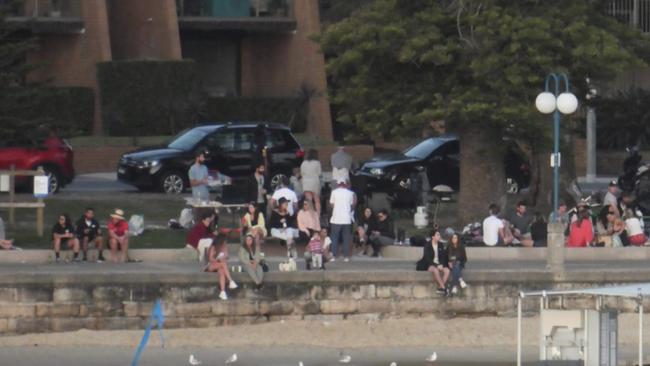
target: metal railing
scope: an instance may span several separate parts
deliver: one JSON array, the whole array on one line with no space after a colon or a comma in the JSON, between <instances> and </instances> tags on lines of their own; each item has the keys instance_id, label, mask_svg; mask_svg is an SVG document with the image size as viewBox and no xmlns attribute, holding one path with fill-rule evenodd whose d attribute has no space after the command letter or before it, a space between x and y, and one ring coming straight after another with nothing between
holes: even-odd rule
<instances>
[{"instance_id":1,"label":"metal railing","mask_svg":"<svg viewBox=\"0 0 650 366\"><path fill-rule=\"evenodd\" d=\"M611 0L607 7L607 13L620 21L628 24L633 27L637 28L646 34L650 33L650 0Z\"/></svg>"},{"instance_id":2,"label":"metal railing","mask_svg":"<svg viewBox=\"0 0 650 366\"><path fill-rule=\"evenodd\" d=\"M73 17L81 17L81 0L22 0L18 1L10 0L0 0L0 7L6 10L8 16L48 18Z\"/></svg>"},{"instance_id":3,"label":"metal railing","mask_svg":"<svg viewBox=\"0 0 650 366\"><path fill-rule=\"evenodd\" d=\"M293 13L292 8L292 0L176 0L178 17L219 17L223 18L262 17L292 17Z\"/></svg>"}]
</instances>

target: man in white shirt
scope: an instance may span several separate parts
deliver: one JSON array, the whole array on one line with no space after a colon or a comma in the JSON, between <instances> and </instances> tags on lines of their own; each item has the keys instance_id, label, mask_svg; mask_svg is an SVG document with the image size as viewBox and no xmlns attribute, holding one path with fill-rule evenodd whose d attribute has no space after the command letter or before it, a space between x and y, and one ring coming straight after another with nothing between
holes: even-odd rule
<instances>
[{"instance_id":1,"label":"man in white shirt","mask_svg":"<svg viewBox=\"0 0 650 366\"><path fill-rule=\"evenodd\" d=\"M608 190L604 197L603 202L603 206L606 207L608 206L614 210L620 217L621 213L618 210L618 187L617 182L618 181L614 180L609 183Z\"/></svg>"},{"instance_id":2,"label":"man in white shirt","mask_svg":"<svg viewBox=\"0 0 650 366\"><path fill-rule=\"evenodd\" d=\"M329 202L332 207L332 216L330 220L330 232L332 260L333 262L338 255L339 245L342 241L344 261L349 262L349 252L352 236L353 209L356 204L356 197L354 193L347 188L347 180L339 178L337 181L337 188L332 191Z\"/></svg>"},{"instance_id":3,"label":"man in white shirt","mask_svg":"<svg viewBox=\"0 0 650 366\"><path fill-rule=\"evenodd\" d=\"M483 222L483 241L486 246L494 246L504 243L504 225L502 220L497 217L500 211L499 206L495 204L491 204L489 208L490 215Z\"/></svg>"},{"instance_id":4,"label":"man in white shirt","mask_svg":"<svg viewBox=\"0 0 650 366\"><path fill-rule=\"evenodd\" d=\"M287 186L286 178L280 182L278 187L272 196L272 201L273 207L277 207L280 198L285 198L289 203L288 207L288 211L291 216L294 216L294 213L297 209L298 202L298 198L295 192L289 188Z\"/></svg>"}]
</instances>

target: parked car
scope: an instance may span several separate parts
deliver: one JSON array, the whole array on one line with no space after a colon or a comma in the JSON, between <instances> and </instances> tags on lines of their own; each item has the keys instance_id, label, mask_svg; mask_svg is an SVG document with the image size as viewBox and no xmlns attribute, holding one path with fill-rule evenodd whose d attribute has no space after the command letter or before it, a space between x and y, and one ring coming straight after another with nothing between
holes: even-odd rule
<instances>
[{"instance_id":1,"label":"parked car","mask_svg":"<svg viewBox=\"0 0 650 366\"><path fill-rule=\"evenodd\" d=\"M52 136L44 139L40 139L24 137L11 138L0 140L0 169L10 169L12 165L17 170L35 170L41 167L49 178L49 193L55 193L74 179L75 174L73 164L73 151L68 141ZM32 181L32 177L26 176L16 176L16 186L29 186Z\"/></svg>"},{"instance_id":2,"label":"parked car","mask_svg":"<svg viewBox=\"0 0 650 366\"><path fill-rule=\"evenodd\" d=\"M217 171L224 175L237 178L251 175L254 169L255 156L254 143L255 132L259 125L264 125L265 141L269 157L269 175L272 181L277 181L280 175L289 176L293 168L301 164L304 152L288 127L277 123L245 122L236 123L228 122L200 126L181 132L167 144L162 146L143 149L122 155L117 168L118 180L134 186L141 190L156 189L166 193L181 193L189 187L188 170L194 162L195 151L206 151L206 165L210 171Z\"/></svg>"},{"instance_id":3,"label":"parked car","mask_svg":"<svg viewBox=\"0 0 650 366\"><path fill-rule=\"evenodd\" d=\"M357 177L361 177L366 187L366 192L390 192L396 189L403 180L407 179L420 167L424 167L431 186L440 185L446 185L457 191L460 184L460 145L458 137L452 133L438 137L427 138L409 147L399 154L399 152L377 156L366 162L353 174ZM508 150L504 160L506 177L510 183L508 190L512 192L528 186L530 182L529 165L519 150L514 146Z\"/></svg>"}]
</instances>

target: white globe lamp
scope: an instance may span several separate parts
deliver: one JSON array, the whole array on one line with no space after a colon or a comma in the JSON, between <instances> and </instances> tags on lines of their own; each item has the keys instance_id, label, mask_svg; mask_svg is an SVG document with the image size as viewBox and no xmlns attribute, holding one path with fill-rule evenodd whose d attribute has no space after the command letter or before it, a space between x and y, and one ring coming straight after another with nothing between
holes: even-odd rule
<instances>
[{"instance_id":1,"label":"white globe lamp","mask_svg":"<svg viewBox=\"0 0 650 366\"><path fill-rule=\"evenodd\" d=\"M556 98L552 93L548 92L541 92L537 97L535 101L535 105L538 110L539 111L544 114L549 114L554 112L556 108Z\"/></svg>"},{"instance_id":2,"label":"white globe lamp","mask_svg":"<svg viewBox=\"0 0 650 366\"><path fill-rule=\"evenodd\" d=\"M557 101L557 108L561 113L566 114L570 114L574 113L577 109L578 105L578 101L575 95L569 92L564 92L558 96Z\"/></svg>"}]
</instances>

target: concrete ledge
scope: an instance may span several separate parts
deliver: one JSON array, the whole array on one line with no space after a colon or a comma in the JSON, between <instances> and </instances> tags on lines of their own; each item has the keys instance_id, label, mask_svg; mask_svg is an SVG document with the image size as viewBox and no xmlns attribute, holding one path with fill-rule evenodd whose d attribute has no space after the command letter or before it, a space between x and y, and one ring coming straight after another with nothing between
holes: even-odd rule
<instances>
[{"instance_id":1,"label":"concrete ledge","mask_svg":"<svg viewBox=\"0 0 650 366\"><path fill-rule=\"evenodd\" d=\"M650 260L650 247L599 248L589 247L587 248L565 248L565 259L568 261L593 261L604 260L611 261ZM471 247L466 249L469 260L494 261L511 260L524 261L544 261L547 257L547 248L537 248ZM416 261L421 258L423 249L420 247L400 246L390 245L382 248L382 255L386 258L391 258Z\"/></svg>"},{"instance_id":2,"label":"concrete ledge","mask_svg":"<svg viewBox=\"0 0 650 366\"><path fill-rule=\"evenodd\" d=\"M150 262L173 263L189 263L196 262L196 252L192 250L183 248L184 249L129 249L129 258ZM53 262L54 258L54 254L52 250L33 250L18 250L4 251L0 252L0 264L19 263L28 263L41 264ZM72 252L67 250L60 253L63 260L72 259ZM89 250L89 260L96 260L97 250ZM104 254L107 259L110 258L110 250L104 250Z\"/></svg>"}]
</instances>

